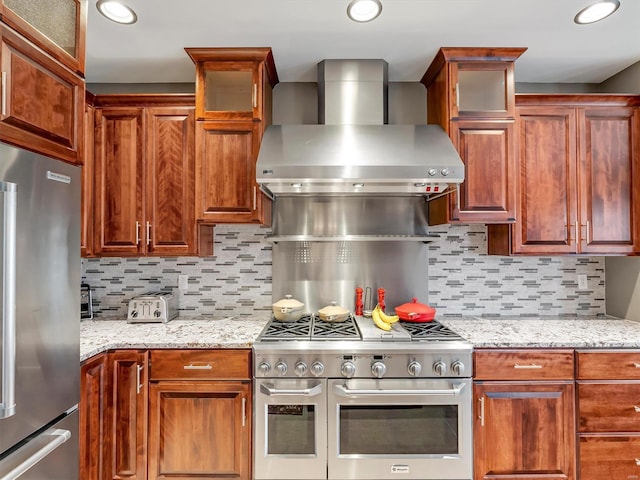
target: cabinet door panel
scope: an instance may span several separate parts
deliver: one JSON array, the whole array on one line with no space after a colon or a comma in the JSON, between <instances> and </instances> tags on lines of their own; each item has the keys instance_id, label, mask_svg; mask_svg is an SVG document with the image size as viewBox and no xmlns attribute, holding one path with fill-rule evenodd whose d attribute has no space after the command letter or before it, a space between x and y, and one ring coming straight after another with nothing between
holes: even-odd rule
<instances>
[{"instance_id":1,"label":"cabinet door panel","mask_svg":"<svg viewBox=\"0 0 640 480\"><path fill-rule=\"evenodd\" d=\"M196 133L196 204L198 220L223 223L252 222L259 222L262 209L262 201L255 180L255 167L261 132L260 122L198 122Z\"/></svg>"},{"instance_id":2,"label":"cabinet door panel","mask_svg":"<svg viewBox=\"0 0 640 480\"><path fill-rule=\"evenodd\" d=\"M104 354L96 357L88 361L81 366L81 392L79 409L80 427L80 475L82 479L106 480L106 460L109 456L109 446L105 440L109 426L109 417L108 398L110 387L110 379L108 361L108 355Z\"/></svg>"},{"instance_id":3,"label":"cabinet door panel","mask_svg":"<svg viewBox=\"0 0 640 480\"><path fill-rule=\"evenodd\" d=\"M475 397L479 403L474 427L475 465L475 479L504 478L518 478L545 474L550 476L545 478L573 478L575 440L573 394L573 384L569 382L548 383L514 382L481 382L474 385Z\"/></svg>"},{"instance_id":4,"label":"cabinet door panel","mask_svg":"<svg viewBox=\"0 0 640 480\"><path fill-rule=\"evenodd\" d=\"M95 238L94 247L97 253L104 256L113 255L135 255L142 252L141 232L144 215L142 200L143 196L143 137L143 122L142 109L134 108L102 108L95 111L95 169L96 173L95 184Z\"/></svg>"},{"instance_id":5,"label":"cabinet door panel","mask_svg":"<svg viewBox=\"0 0 640 480\"><path fill-rule=\"evenodd\" d=\"M580 152L581 200L580 204L581 216L581 251L588 253L632 253L638 249L637 222L634 218L637 191L640 186L636 169L638 163L634 149L634 132L637 139L638 113L632 108L617 107L617 108L590 108L578 110L581 133L579 146Z\"/></svg>"},{"instance_id":6,"label":"cabinet door panel","mask_svg":"<svg viewBox=\"0 0 640 480\"><path fill-rule=\"evenodd\" d=\"M250 411L249 382L158 382L150 385L150 425L148 471L148 480L165 479L180 480L205 478L210 479L219 478L248 480L250 476Z\"/></svg>"},{"instance_id":7,"label":"cabinet door panel","mask_svg":"<svg viewBox=\"0 0 640 480\"><path fill-rule=\"evenodd\" d=\"M640 450L640 436L581 436L579 440L579 456L580 480L614 480L621 479L626 480L637 479L640 468L637 463Z\"/></svg>"},{"instance_id":8,"label":"cabinet door panel","mask_svg":"<svg viewBox=\"0 0 640 480\"><path fill-rule=\"evenodd\" d=\"M521 107L517 110L520 131L517 140L519 160L519 183L520 189L517 201L519 216L515 227L513 253L576 253L576 225L577 217L575 197L576 175L576 124L574 108L551 108Z\"/></svg>"},{"instance_id":9,"label":"cabinet door panel","mask_svg":"<svg viewBox=\"0 0 640 480\"><path fill-rule=\"evenodd\" d=\"M513 222L515 218L515 158L513 150L513 141L514 123L509 122L454 121L451 125L451 137L465 165L465 181L460 187L460 206L456 200L456 195L451 195L452 209L452 221L467 223L498 223Z\"/></svg>"},{"instance_id":10,"label":"cabinet door panel","mask_svg":"<svg viewBox=\"0 0 640 480\"><path fill-rule=\"evenodd\" d=\"M93 216L94 180L94 108L90 105L86 105L84 116L84 132L85 136L82 169L81 204L81 257L89 257L93 256L93 232L94 220Z\"/></svg>"},{"instance_id":11,"label":"cabinet door panel","mask_svg":"<svg viewBox=\"0 0 640 480\"><path fill-rule=\"evenodd\" d=\"M146 208L148 226L145 230L147 253L161 255L190 255L196 252L194 201L195 176L194 145L195 121L194 108L184 107L176 108L149 108L146 112L147 140L146 159L147 197Z\"/></svg>"},{"instance_id":12,"label":"cabinet door panel","mask_svg":"<svg viewBox=\"0 0 640 480\"><path fill-rule=\"evenodd\" d=\"M112 364L112 429L110 433L110 439L113 445L110 462L111 471L109 478L116 480L128 479L133 480L144 480L146 471L147 407L146 369L148 352L116 352L111 354Z\"/></svg>"},{"instance_id":13,"label":"cabinet door panel","mask_svg":"<svg viewBox=\"0 0 640 480\"><path fill-rule=\"evenodd\" d=\"M1 59L5 95L3 99L0 135L0 140L10 143L72 163L79 163L82 155L81 149L82 119L84 104L84 81L61 66L10 30L0 25L0 34L2 38Z\"/></svg>"}]
</instances>

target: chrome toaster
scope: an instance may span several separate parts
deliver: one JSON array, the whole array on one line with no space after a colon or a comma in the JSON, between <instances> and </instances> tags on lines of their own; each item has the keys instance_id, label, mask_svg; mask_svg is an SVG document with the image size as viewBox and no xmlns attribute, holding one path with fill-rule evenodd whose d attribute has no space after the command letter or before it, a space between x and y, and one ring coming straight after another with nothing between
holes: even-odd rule
<instances>
[{"instance_id":1,"label":"chrome toaster","mask_svg":"<svg viewBox=\"0 0 640 480\"><path fill-rule=\"evenodd\" d=\"M163 291L152 292L139 296L135 297L129 301L127 323L165 323L178 316L177 297L171 292Z\"/></svg>"}]
</instances>

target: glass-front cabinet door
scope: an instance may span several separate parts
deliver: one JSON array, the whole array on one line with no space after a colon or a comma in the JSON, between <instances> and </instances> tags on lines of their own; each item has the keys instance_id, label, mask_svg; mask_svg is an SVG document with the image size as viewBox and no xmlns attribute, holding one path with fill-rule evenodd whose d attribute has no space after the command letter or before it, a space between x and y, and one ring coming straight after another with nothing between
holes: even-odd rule
<instances>
[{"instance_id":1,"label":"glass-front cabinet door","mask_svg":"<svg viewBox=\"0 0 640 480\"><path fill-rule=\"evenodd\" d=\"M489 61L485 62L458 62L452 63L452 86L453 90L451 110L453 117L512 117L514 113L514 101L513 62L506 62Z\"/></svg>"},{"instance_id":2,"label":"glass-front cabinet door","mask_svg":"<svg viewBox=\"0 0 640 480\"><path fill-rule=\"evenodd\" d=\"M197 84L196 114L198 120L260 120L261 111L258 107L259 103L261 76L260 63L247 61L222 61L220 62L203 62L198 65Z\"/></svg>"},{"instance_id":3,"label":"glass-front cabinet door","mask_svg":"<svg viewBox=\"0 0 640 480\"><path fill-rule=\"evenodd\" d=\"M84 75L85 49L85 37L87 13L87 0L41 0L37 1L13 0L0 0L0 14L4 22L41 48L61 63L80 75Z\"/></svg>"}]
</instances>

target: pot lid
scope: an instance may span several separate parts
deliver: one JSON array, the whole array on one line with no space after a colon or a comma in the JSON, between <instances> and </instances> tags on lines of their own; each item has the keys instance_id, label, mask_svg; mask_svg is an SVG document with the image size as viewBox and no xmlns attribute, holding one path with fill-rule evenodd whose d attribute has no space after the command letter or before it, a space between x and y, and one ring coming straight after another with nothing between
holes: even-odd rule
<instances>
[{"instance_id":1,"label":"pot lid","mask_svg":"<svg viewBox=\"0 0 640 480\"><path fill-rule=\"evenodd\" d=\"M335 301L329 305L324 307L317 312L321 315L327 316L344 315L349 313L349 310L341 306L336 305Z\"/></svg>"},{"instance_id":2,"label":"pot lid","mask_svg":"<svg viewBox=\"0 0 640 480\"><path fill-rule=\"evenodd\" d=\"M419 303L416 298L412 298L412 301L399 306L395 307L396 314L403 314L407 315L412 314L433 314L435 311L435 309L425 304Z\"/></svg>"},{"instance_id":3,"label":"pot lid","mask_svg":"<svg viewBox=\"0 0 640 480\"><path fill-rule=\"evenodd\" d=\"M285 295L285 298L278 301L271 305L276 308L284 308L295 309L304 307L304 304L297 300L292 298L292 295Z\"/></svg>"}]
</instances>

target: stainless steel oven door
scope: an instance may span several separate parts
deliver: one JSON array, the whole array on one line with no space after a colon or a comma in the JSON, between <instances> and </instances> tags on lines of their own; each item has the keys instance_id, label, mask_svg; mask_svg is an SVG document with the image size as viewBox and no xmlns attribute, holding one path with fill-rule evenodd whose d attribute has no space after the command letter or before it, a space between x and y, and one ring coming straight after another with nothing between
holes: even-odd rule
<instances>
[{"instance_id":1,"label":"stainless steel oven door","mask_svg":"<svg viewBox=\"0 0 640 480\"><path fill-rule=\"evenodd\" d=\"M327 471L327 440L326 379L258 379L254 385L255 414L254 451L254 479L326 479Z\"/></svg>"},{"instance_id":2,"label":"stainless steel oven door","mask_svg":"<svg viewBox=\"0 0 640 480\"><path fill-rule=\"evenodd\" d=\"M329 438L328 479L407 479L470 480L472 476L472 396L471 379L352 379L348 380L328 380L328 432Z\"/></svg>"}]
</instances>

